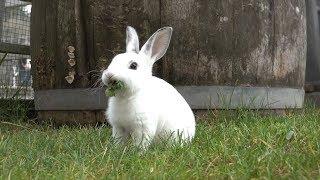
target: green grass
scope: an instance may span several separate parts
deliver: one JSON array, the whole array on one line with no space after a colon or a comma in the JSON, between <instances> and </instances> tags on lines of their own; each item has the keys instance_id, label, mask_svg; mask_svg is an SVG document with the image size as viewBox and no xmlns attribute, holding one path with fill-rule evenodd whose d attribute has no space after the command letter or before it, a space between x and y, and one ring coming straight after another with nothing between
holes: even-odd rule
<instances>
[{"instance_id":1,"label":"green grass","mask_svg":"<svg viewBox=\"0 0 320 180\"><path fill-rule=\"evenodd\" d=\"M309 108L303 113L288 113L285 117L269 116L262 117L253 112L240 110L238 115L231 115L227 113L212 113L209 117L198 123L196 136L191 146L179 147L169 147L163 144L152 146L146 153L141 155L136 148L130 147L116 148L110 140L110 131L109 127L89 128L76 128L64 127L57 129L47 126L40 127L35 125L2 123L0 127L0 179L62 179L98 179L110 177L122 178L135 177L177 178L181 179L188 178L203 178L207 177L240 179L257 178L265 179L286 178L293 179L309 178L320 178L320 114L318 109ZM290 133L295 132L291 138Z\"/></svg>"}]
</instances>

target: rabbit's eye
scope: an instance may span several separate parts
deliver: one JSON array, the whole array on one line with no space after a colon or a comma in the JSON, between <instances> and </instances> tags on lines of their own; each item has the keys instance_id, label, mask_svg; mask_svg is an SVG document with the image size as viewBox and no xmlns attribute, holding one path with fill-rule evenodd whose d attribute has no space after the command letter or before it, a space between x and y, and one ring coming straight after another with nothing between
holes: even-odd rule
<instances>
[{"instance_id":1,"label":"rabbit's eye","mask_svg":"<svg viewBox=\"0 0 320 180\"><path fill-rule=\"evenodd\" d=\"M133 70L136 70L138 65L136 62L133 62L131 63L129 68Z\"/></svg>"}]
</instances>

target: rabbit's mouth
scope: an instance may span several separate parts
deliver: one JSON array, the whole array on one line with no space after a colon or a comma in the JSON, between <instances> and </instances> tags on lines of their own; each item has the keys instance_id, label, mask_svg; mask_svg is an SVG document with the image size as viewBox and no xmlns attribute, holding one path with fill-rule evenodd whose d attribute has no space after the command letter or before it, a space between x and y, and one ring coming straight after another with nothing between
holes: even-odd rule
<instances>
[{"instance_id":1,"label":"rabbit's mouth","mask_svg":"<svg viewBox=\"0 0 320 180\"><path fill-rule=\"evenodd\" d=\"M110 75L108 76L107 76L105 85L107 85L109 87L115 86L116 85L118 81L113 78L114 76L115 75Z\"/></svg>"},{"instance_id":2,"label":"rabbit's mouth","mask_svg":"<svg viewBox=\"0 0 320 180\"><path fill-rule=\"evenodd\" d=\"M124 83L121 81L114 80L110 80L108 83L108 84L105 94L106 92L106 95L110 97L114 96L120 91L124 89L125 87Z\"/></svg>"},{"instance_id":3,"label":"rabbit's mouth","mask_svg":"<svg viewBox=\"0 0 320 180\"><path fill-rule=\"evenodd\" d=\"M117 80L111 80L108 82L108 86L112 87L116 85L118 82Z\"/></svg>"}]
</instances>

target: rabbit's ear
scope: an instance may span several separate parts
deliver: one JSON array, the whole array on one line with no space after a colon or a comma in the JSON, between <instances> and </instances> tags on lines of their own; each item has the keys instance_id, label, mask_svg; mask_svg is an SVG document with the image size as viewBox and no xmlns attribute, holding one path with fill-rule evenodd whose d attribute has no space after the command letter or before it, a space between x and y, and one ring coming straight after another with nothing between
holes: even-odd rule
<instances>
[{"instance_id":1,"label":"rabbit's ear","mask_svg":"<svg viewBox=\"0 0 320 180\"><path fill-rule=\"evenodd\" d=\"M139 41L138 36L136 31L133 27L129 26L127 26L126 33L126 52L132 52L139 53Z\"/></svg>"},{"instance_id":2,"label":"rabbit's ear","mask_svg":"<svg viewBox=\"0 0 320 180\"><path fill-rule=\"evenodd\" d=\"M172 32L172 28L170 27L165 27L156 31L148 40L143 46L140 52L150 57L151 57L152 60L155 61L159 60L166 52L168 48L171 38Z\"/></svg>"}]
</instances>

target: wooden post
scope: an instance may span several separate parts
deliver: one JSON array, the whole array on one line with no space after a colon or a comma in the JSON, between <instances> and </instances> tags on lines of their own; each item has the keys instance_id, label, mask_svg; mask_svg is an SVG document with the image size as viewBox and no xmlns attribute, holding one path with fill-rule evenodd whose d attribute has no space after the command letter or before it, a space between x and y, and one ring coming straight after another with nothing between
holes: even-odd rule
<instances>
[{"instance_id":1,"label":"wooden post","mask_svg":"<svg viewBox=\"0 0 320 180\"><path fill-rule=\"evenodd\" d=\"M5 15L5 0L0 0L0 42L2 42L3 32L3 19Z\"/></svg>"}]
</instances>

